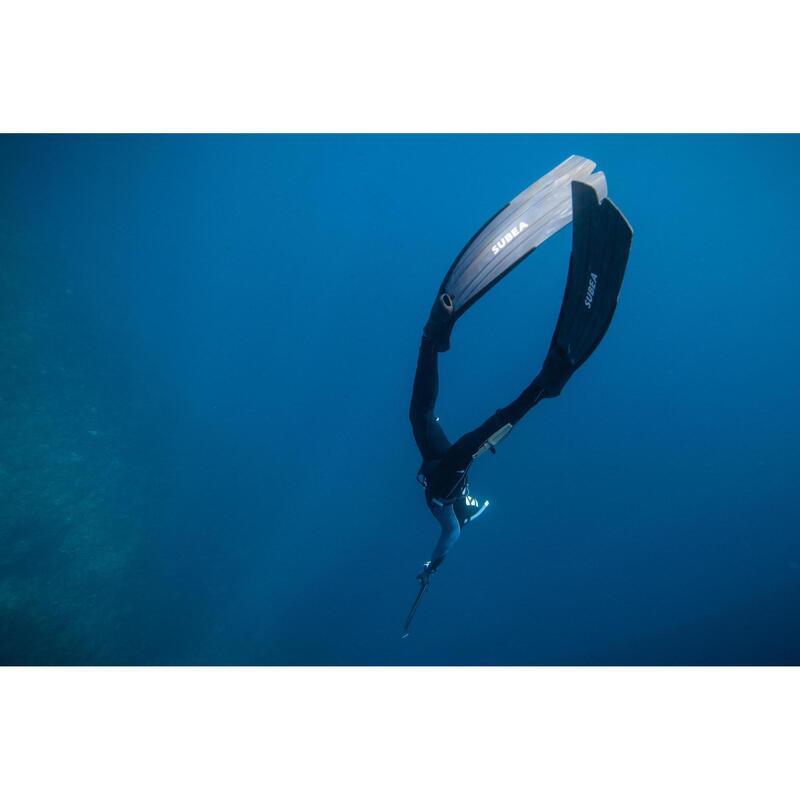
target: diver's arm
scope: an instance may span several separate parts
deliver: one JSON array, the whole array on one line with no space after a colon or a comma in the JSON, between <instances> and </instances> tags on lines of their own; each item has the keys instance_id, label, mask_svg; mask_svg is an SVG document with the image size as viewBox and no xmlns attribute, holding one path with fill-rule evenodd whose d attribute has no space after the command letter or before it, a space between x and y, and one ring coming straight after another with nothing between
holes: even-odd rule
<instances>
[{"instance_id":1,"label":"diver's arm","mask_svg":"<svg viewBox=\"0 0 800 800\"><path fill-rule=\"evenodd\" d=\"M425 571L430 573L435 571L460 537L461 529L452 504L440 506L433 506L431 510L441 527L441 533Z\"/></svg>"}]
</instances>

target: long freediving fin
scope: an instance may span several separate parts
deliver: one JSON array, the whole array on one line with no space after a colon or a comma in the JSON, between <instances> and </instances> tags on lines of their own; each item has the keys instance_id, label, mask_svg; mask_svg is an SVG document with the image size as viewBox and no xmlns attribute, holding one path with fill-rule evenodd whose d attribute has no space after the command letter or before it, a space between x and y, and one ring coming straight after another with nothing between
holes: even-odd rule
<instances>
[{"instance_id":1,"label":"long freediving fin","mask_svg":"<svg viewBox=\"0 0 800 800\"><path fill-rule=\"evenodd\" d=\"M470 240L452 264L441 285L437 297L447 294L452 300L452 323L484 294L540 245L570 222L573 216L570 184L578 179L595 188L601 200L606 196L605 177L602 172L593 173L596 164L588 159L573 155L531 185L495 214Z\"/></svg>"},{"instance_id":2,"label":"long freediving fin","mask_svg":"<svg viewBox=\"0 0 800 800\"><path fill-rule=\"evenodd\" d=\"M422 599L427 589L430 584L429 581L424 581L419 590L405 621L402 638L407 638L410 633L410 627Z\"/></svg>"},{"instance_id":3,"label":"long freediving fin","mask_svg":"<svg viewBox=\"0 0 800 800\"><path fill-rule=\"evenodd\" d=\"M576 181L572 185L573 225L573 242L568 277L558 321L544 365L537 381L549 397L557 396L570 377L592 354L606 333L614 314L625 273L633 235L632 227L609 198L601 199L592 186Z\"/></svg>"}]
</instances>

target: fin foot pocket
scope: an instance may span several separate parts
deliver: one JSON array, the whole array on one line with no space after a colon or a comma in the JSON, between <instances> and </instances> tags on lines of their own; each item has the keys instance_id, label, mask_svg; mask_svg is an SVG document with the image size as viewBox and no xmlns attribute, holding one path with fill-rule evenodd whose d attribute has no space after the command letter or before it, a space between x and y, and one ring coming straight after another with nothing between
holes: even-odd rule
<instances>
[{"instance_id":1,"label":"fin foot pocket","mask_svg":"<svg viewBox=\"0 0 800 800\"><path fill-rule=\"evenodd\" d=\"M454 310L453 299L448 293L442 293L437 298L432 307L423 332L426 337L431 340L435 349L439 352L447 352L450 347L450 337L455 320L453 310Z\"/></svg>"}]
</instances>

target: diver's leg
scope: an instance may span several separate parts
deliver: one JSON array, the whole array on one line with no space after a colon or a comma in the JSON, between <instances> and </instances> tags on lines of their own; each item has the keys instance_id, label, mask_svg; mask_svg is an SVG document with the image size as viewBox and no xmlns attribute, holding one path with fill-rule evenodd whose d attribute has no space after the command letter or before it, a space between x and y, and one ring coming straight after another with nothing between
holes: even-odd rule
<instances>
[{"instance_id":1,"label":"diver's leg","mask_svg":"<svg viewBox=\"0 0 800 800\"><path fill-rule=\"evenodd\" d=\"M459 438L448 451L442 460L439 470L457 475L468 467L472 460L485 448L492 447L542 399L548 395L541 384L541 373L513 402L497 411L478 427Z\"/></svg>"},{"instance_id":2,"label":"diver's leg","mask_svg":"<svg viewBox=\"0 0 800 800\"><path fill-rule=\"evenodd\" d=\"M434 411L439 387L438 364L438 351L429 337L423 335L420 347L410 406L409 415L415 440L423 458L427 460L439 458L450 448L450 443L436 417Z\"/></svg>"}]
</instances>

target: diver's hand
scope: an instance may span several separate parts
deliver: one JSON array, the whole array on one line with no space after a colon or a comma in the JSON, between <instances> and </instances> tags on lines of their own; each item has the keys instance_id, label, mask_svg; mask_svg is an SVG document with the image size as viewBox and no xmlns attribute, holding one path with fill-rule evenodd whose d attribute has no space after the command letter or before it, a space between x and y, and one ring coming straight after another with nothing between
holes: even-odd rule
<instances>
[{"instance_id":1,"label":"diver's hand","mask_svg":"<svg viewBox=\"0 0 800 800\"><path fill-rule=\"evenodd\" d=\"M435 574L436 570L431 568L431 561L427 561L423 566L423 570L415 577L423 586L428 584L432 575Z\"/></svg>"}]
</instances>

